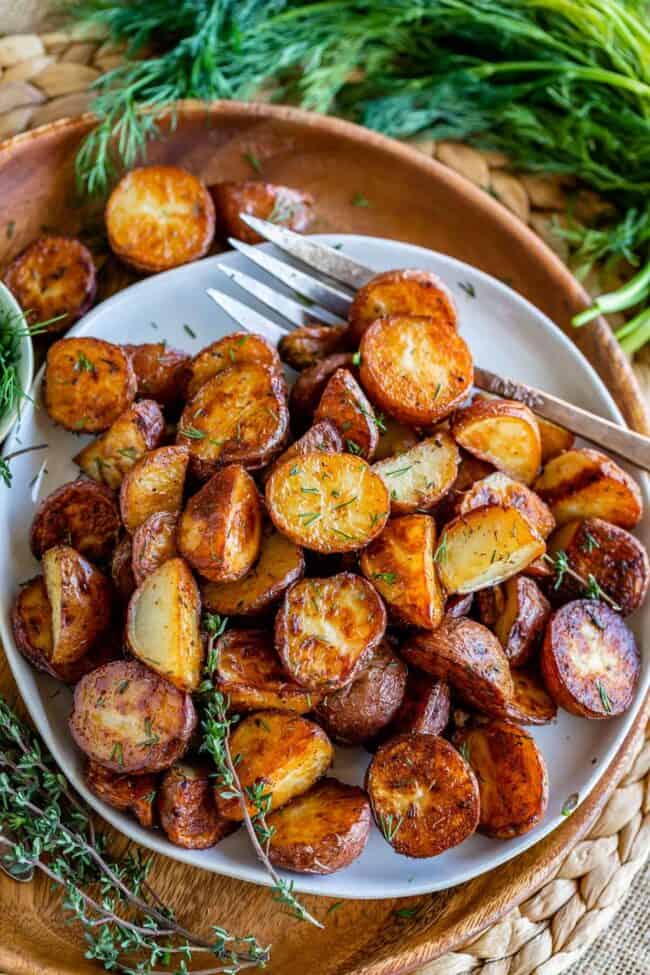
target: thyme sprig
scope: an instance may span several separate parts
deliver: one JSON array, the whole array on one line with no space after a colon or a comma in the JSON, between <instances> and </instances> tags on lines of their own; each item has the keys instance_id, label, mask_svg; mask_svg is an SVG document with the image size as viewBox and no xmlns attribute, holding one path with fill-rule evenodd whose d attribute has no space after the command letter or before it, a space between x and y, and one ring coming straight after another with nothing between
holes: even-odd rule
<instances>
[{"instance_id":1,"label":"thyme sprig","mask_svg":"<svg viewBox=\"0 0 650 975\"><path fill-rule=\"evenodd\" d=\"M559 550L552 556L546 552L542 558L553 568L555 575L553 586L554 590L559 590L566 574L581 585L587 598L604 601L615 611L620 611L621 607L603 590L594 576L590 574L586 579L571 566L565 550Z\"/></svg>"}]
</instances>

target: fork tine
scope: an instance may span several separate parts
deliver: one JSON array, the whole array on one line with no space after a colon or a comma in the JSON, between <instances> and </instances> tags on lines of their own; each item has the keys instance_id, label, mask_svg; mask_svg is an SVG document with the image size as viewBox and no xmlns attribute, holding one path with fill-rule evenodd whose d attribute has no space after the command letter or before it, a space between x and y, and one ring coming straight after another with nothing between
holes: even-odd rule
<instances>
[{"instance_id":1,"label":"fork tine","mask_svg":"<svg viewBox=\"0 0 650 975\"><path fill-rule=\"evenodd\" d=\"M222 264L218 264L219 269L241 288L285 318L294 325L301 326L317 321L330 326L345 324L343 320L327 311L316 307L307 306L287 297L258 280L245 273Z\"/></svg>"},{"instance_id":2,"label":"fork tine","mask_svg":"<svg viewBox=\"0 0 650 975\"><path fill-rule=\"evenodd\" d=\"M288 334L288 330L281 327L258 313L246 305L214 288L209 288L205 291L212 299L219 306L239 325L245 330L260 335L268 340L271 344L276 345L283 336Z\"/></svg>"}]
</instances>

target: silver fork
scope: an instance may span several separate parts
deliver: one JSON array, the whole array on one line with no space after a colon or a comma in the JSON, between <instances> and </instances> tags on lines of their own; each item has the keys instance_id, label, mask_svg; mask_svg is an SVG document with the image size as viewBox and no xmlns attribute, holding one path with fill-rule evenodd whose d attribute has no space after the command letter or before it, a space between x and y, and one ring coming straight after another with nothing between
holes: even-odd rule
<instances>
[{"instance_id":1,"label":"silver fork","mask_svg":"<svg viewBox=\"0 0 650 975\"><path fill-rule=\"evenodd\" d=\"M214 288L207 289L208 295L243 329L264 336L274 345L294 327L315 322L331 325L345 324L354 292L366 283L377 273L330 247L277 225L246 214L240 214L240 218L262 237L292 259L317 272L317 276L264 250L230 238L229 243L255 265L274 277L307 303L296 300L245 273L220 264L219 268L238 286L284 319L288 327L279 326L245 304ZM501 377L475 364L475 386L498 396L523 402L540 416L562 426L578 436L612 453L645 471L650 471L650 439L545 392L517 381Z\"/></svg>"}]
</instances>

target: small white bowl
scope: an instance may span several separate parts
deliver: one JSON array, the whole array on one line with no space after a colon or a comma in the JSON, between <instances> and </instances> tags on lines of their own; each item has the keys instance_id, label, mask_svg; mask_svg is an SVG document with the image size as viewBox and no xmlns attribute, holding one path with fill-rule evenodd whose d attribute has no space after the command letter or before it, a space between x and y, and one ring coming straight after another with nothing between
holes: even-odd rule
<instances>
[{"instance_id":1,"label":"small white bowl","mask_svg":"<svg viewBox=\"0 0 650 975\"><path fill-rule=\"evenodd\" d=\"M12 294L4 284L0 283L0 323L7 318L11 320L13 328L23 333L20 342L20 356L18 364L18 376L21 388L26 394L31 389L34 371L34 359L32 339L29 333L27 322L21 308ZM15 408L5 415L0 416L0 442L6 437L17 419L21 406L20 399Z\"/></svg>"}]
</instances>

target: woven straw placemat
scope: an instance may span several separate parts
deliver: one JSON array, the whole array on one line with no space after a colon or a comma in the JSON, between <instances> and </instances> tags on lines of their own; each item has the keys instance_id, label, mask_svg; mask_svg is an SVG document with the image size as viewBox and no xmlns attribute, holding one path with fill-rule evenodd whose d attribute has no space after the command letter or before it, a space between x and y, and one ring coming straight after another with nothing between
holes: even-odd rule
<instances>
[{"instance_id":1,"label":"woven straw placemat","mask_svg":"<svg viewBox=\"0 0 650 975\"><path fill-rule=\"evenodd\" d=\"M650 849L650 723L646 735L595 826L539 891L478 938L422 969L419 975L555 975L650 975L650 869L644 869ZM0 140L55 119L82 114L93 100L87 86L104 71L121 63L124 53L95 30L56 30L0 36ZM507 158L496 152L483 152L458 143L413 139L411 144L484 188L534 229L566 262L569 256L566 244L554 229L565 219L569 204L574 217L589 223L606 205L592 192L579 189L571 179L511 172ZM0 33L27 28L47 5L29 0L0 0ZM650 350L637 356L634 367L650 404ZM585 283L596 294L618 282L610 276L606 282L594 271Z\"/></svg>"}]
</instances>

